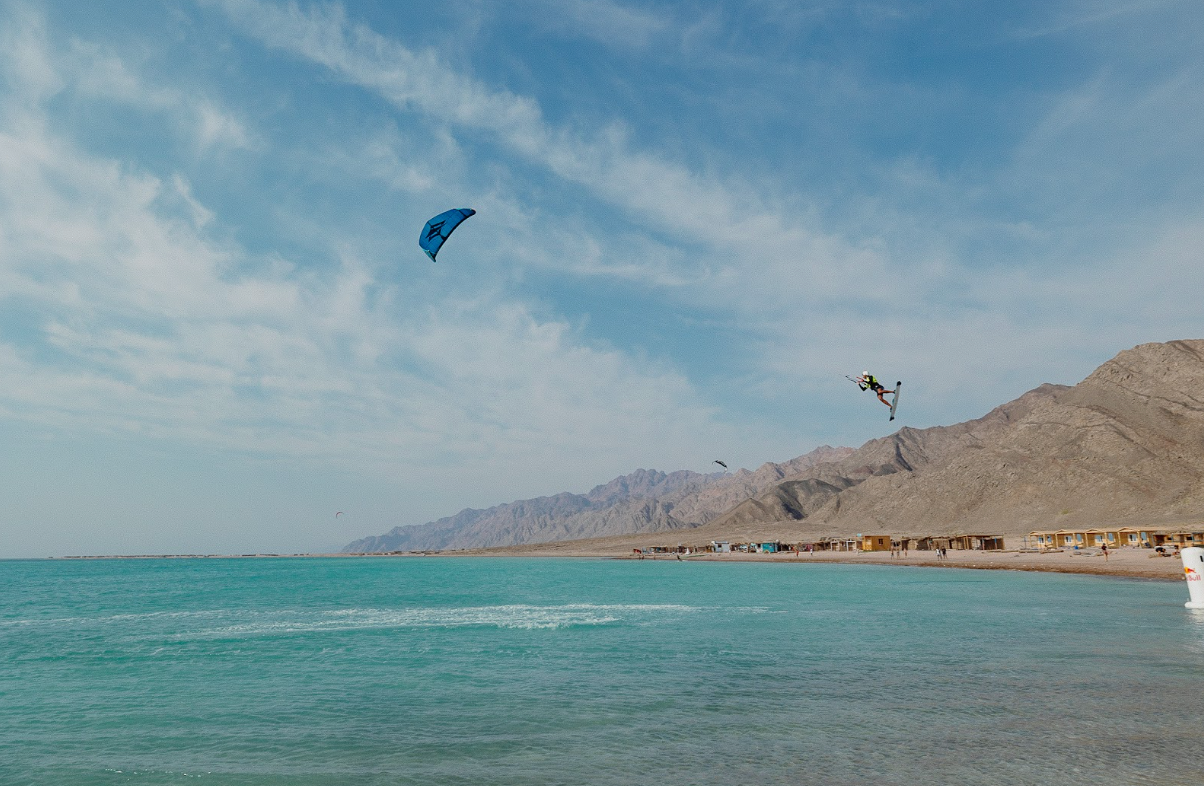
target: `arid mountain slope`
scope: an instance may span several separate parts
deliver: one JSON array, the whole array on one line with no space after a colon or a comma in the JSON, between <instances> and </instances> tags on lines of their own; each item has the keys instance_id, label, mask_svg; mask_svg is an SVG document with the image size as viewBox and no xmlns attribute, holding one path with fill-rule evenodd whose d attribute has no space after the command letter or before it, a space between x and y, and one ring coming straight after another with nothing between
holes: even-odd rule
<instances>
[{"instance_id":1,"label":"arid mountain slope","mask_svg":"<svg viewBox=\"0 0 1204 786\"><path fill-rule=\"evenodd\" d=\"M1043 385L977 419L955 425L918 430L906 428L856 449L823 448L793 461L725 475L639 471L581 495L565 494L459 514L421 527L397 528L388 534L351 543L347 551L429 550L513 545L689 530L688 541L776 539L785 541L873 532L916 535L954 533L1021 535L1032 530L1079 526L1140 524L1165 526L1204 522L1204 339L1141 345L1116 356L1074 387Z\"/></svg>"},{"instance_id":2,"label":"arid mountain slope","mask_svg":"<svg viewBox=\"0 0 1204 786\"><path fill-rule=\"evenodd\" d=\"M808 475L833 487L847 480L845 489L809 487L796 480L781 483L714 520L706 530L726 535L736 531L782 536L882 532L919 534L960 531L1019 535L1032 530L1069 526L1182 523L1204 521L1204 340L1142 345L1119 354L1073 388L1045 385L973 422L919 431L906 428L889 437L868 443L844 461L815 468Z\"/></svg>"},{"instance_id":3,"label":"arid mountain slope","mask_svg":"<svg viewBox=\"0 0 1204 786\"><path fill-rule=\"evenodd\" d=\"M398 527L381 536L368 537L349 544L343 551L351 553L479 548L696 528L738 503L756 495L785 478L796 476L823 462L841 459L852 453L852 448L833 448L824 446L788 462L764 464L754 472L746 470L705 475L687 471L668 473L642 469L597 487L585 495L567 493L501 505L485 510L466 509L455 515L421 526Z\"/></svg>"},{"instance_id":4,"label":"arid mountain slope","mask_svg":"<svg viewBox=\"0 0 1204 786\"><path fill-rule=\"evenodd\" d=\"M910 476L944 465L960 454L980 450L997 441L1005 430L1028 415L1034 407L1068 389L1060 386L1043 385L1014 401L997 408L982 418L954 425L920 430L905 428L890 436L870 441L845 459L814 468L803 475L780 483L730 510L711 523L710 529L722 530L731 526L779 521L810 519L815 522L829 522L841 512L853 489L872 479L871 487L895 475Z\"/></svg>"}]
</instances>

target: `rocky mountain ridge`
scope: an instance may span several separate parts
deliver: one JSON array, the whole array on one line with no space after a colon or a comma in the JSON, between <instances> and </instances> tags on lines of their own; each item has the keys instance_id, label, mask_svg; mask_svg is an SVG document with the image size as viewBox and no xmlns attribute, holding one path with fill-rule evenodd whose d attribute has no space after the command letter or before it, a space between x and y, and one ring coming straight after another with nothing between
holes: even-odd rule
<instances>
[{"instance_id":1,"label":"rocky mountain ridge","mask_svg":"<svg viewBox=\"0 0 1204 786\"><path fill-rule=\"evenodd\" d=\"M639 471L581 495L565 494L460 514L422 527L398 528L384 536L356 541L347 550L374 551L487 547L688 529L690 541L775 539L787 541L868 532L920 535L960 533L1021 535L1035 529L1132 524L1168 526L1204 522L1204 339L1141 345L1121 353L1074 386L1044 384L972 421L924 429L905 428L857 448L823 448L793 461L725 475Z\"/></svg>"},{"instance_id":2,"label":"rocky mountain ridge","mask_svg":"<svg viewBox=\"0 0 1204 786\"><path fill-rule=\"evenodd\" d=\"M701 526L740 502L753 496L781 480L798 474L817 464L851 455L852 449L823 446L787 462L764 464L755 471L741 469L735 472L703 474L689 471L665 472L641 469L598 486L585 494L566 493L509 503L483 510L467 509L449 517L423 525L395 528L386 534L359 539L342 549L348 553L370 553L478 548L687 529Z\"/></svg>"},{"instance_id":3,"label":"rocky mountain ridge","mask_svg":"<svg viewBox=\"0 0 1204 786\"><path fill-rule=\"evenodd\" d=\"M710 522L706 529L717 536L803 538L826 534L877 532L915 535L949 533L1022 535L1036 529L1137 525L1172 526L1204 521L1204 340L1187 340L1145 345L1120 353L1074 387L1043 385L971 422L920 430L905 428L890 436L871 441L842 461L813 468L805 477L783 481Z\"/></svg>"}]
</instances>

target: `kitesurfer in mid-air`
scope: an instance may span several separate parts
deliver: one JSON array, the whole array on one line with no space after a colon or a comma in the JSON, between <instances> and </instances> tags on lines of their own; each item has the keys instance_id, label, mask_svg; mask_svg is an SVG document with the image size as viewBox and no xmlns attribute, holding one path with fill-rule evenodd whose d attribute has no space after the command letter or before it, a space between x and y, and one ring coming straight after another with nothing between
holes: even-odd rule
<instances>
[{"instance_id":1,"label":"kitesurfer in mid-air","mask_svg":"<svg viewBox=\"0 0 1204 786\"><path fill-rule=\"evenodd\" d=\"M871 374L867 371L863 371L861 375L854 380L863 391L868 389L874 391L877 395L878 399L885 405L889 407L892 405L883 397L887 394L894 394L895 390L886 390L882 384Z\"/></svg>"}]
</instances>

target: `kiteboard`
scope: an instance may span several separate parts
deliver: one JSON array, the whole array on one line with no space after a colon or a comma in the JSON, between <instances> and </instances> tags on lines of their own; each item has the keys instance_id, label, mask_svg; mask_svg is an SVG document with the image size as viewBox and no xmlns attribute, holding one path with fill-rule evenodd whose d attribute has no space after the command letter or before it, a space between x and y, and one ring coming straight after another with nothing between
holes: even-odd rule
<instances>
[{"instance_id":1,"label":"kiteboard","mask_svg":"<svg viewBox=\"0 0 1204 786\"><path fill-rule=\"evenodd\" d=\"M899 392L901 385L901 381L897 381L892 403L890 409L890 415L889 420L894 421L899 398Z\"/></svg>"}]
</instances>

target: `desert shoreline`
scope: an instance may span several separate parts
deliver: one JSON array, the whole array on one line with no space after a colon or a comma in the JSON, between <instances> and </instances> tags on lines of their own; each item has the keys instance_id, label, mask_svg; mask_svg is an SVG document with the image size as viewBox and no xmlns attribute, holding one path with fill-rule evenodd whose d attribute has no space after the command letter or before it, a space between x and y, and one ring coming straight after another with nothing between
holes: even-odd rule
<instances>
[{"instance_id":1,"label":"desert shoreline","mask_svg":"<svg viewBox=\"0 0 1204 786\"><path fill-rule=\"evenodd\" d=\"M369 553L304 553L128 555L67 556L48 558L52 560L160 559L400 558L477 557L484 558L525 557L603 560L778 564L834 564L1062 573L1161 581L1183 581L1182 562L1178 556L1164 557L1144 549L1111 550L1107 558L1091 551L1018 552L1008 551L949 550L945 559L938 559L934 552L913 551L906 555L893 556L888 552L803 552L786 551L772 554L695 552L691 554L664 553L637 555L631 546L619 547L611 543L593 545L576 541L568 541L479 549L413 552Z\"/></svg>"},{"instance_id":2,"label":"desert shoreline","mask_svg":"<svg viewBox=\"0 0 1204 786\"><path fill-rule=\"evenodd\" d=\"M912 556L892 558L889 554L875 553L853 553L848 555L812 554L800 553L797 557L791 552L779 555L729 555L708 554L687 557L704 561L728 561L751 562L764 561L766 556L770 557L769 562L784 563L811 563L943 568L974 570L1005 570L1029 572L1048 572L1171 581L1182 580L1182 566L1178 557L1150 559L1148 563L1109 556L1109 558L1069 555L1040 554L976 552L950 552L946 558L939 560L932 556L916 557ZM674 559L674 555L657 555L657 559Z\"/></svg>"},{"instance_id":3,"label":"desert shoreline","mask_svg":"<svg viewBox=\"0 0 1204 786\"><path fill-rule=\"evenodd\" d=\"M609 543L599 548L578 542L553 542L521 546L436 552L427 552L431 556L468 556L551 557L638 560L724 562L775 564L840 564L1038 572L1050 572L1164 581L1183 581L1183 567L1179 556L1163 557L1147 549L1113 549L1106 558L1094 550L1037 552L1005 551L948 550L945 559L937 559L935 552L912 551L906 556L893 556L888 552L799 552L789 551L772 554L699 552L687 555L671 553L636 555L631 547L620 553Z\"/></svg>"}]
</instances>

